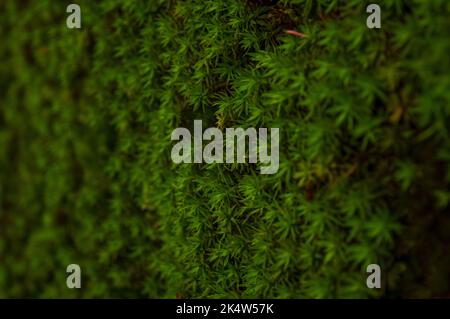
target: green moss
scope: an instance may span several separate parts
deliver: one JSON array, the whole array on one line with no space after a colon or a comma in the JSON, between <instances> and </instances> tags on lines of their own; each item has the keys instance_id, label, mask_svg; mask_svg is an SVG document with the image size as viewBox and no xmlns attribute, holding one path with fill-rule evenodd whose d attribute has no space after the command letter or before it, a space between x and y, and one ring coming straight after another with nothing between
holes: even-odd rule
<instances>
[{"instance_id":1,"label":"green moss","mask_svg":"<svg viewBox=\"0 0 450 319\"><path fill-rule=\"evenodd\" d=\"M448 214L450 171L449 117L450 87L449 1L379 1L382 8L382 30L367 29L365 3L359 0L225 1L79 1L82 11L82 30L68 30L65 24L67 2L45 0L0 2L0 291L0 297L286 297L448 297L450 221ZM172 129L192 125L194 119L203 119L205 126L280 127L280 169L276 175L262 176L254 165L174 165L170 159ZM382 265L383 290L367 290L365 266L373 263ZM83 270L82 290L66 289L66 265L77 262ZM284 33L292 29L307 35L304 39Z\"/></svg>"}]
</instances>

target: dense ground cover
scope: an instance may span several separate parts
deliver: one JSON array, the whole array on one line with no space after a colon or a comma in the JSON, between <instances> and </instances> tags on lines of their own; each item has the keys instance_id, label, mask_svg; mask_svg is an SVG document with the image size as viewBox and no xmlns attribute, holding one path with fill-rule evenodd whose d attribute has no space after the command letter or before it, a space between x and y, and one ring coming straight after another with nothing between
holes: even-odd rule
<instances>
[{"instance_id":1,"label":"dense ground cover","mask_svg":"<svg viewBox=\"0 0 450 319\"><path fill-rule=\"evenodd\" d=\"M0 4L0 297L314 297L449 297L450 163L449 122L450 83L449 2L445 0L421 1L381 0L382 30L366 28L365 1L311 0L148 1L138 0L78 1L82 10L82 30L66 29L66 2L49 0L25 1L3 0ZM170 159L172 129L191 126L195 118L212 127L280 127L280 169L276 175L260 175L255 164L210 164L174 165ZM373 262L382 265L383 290L367 290L365 267ZM66 289L66 265L73 263L81 265L83 289ZM285 33L290 29L306 35L302 38Z\"/></svg>"}]
</instances>

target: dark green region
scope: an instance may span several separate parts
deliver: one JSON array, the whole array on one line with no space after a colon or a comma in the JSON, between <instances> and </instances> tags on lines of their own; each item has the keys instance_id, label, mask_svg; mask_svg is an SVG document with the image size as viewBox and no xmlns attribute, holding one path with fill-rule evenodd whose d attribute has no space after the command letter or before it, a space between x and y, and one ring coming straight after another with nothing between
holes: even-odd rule
<instances>
[{"instance_id":1,"label":"dark green region","mask_svg":"<svg viewBox=\"0 0 450 319\"><path fill-rule=\"evenodd\" d=\"M369 29L366 25L368 1L313 0L206 0L198 1L126 0L76 1L81 7L82 29L68 29L66 7L74 1L36 0L1 0L0 5L0 297L251 298L450 298L450 2L446 0L415 1L399 0L377 1L381 8L382 29ZM259 164L174 164L171 159L171 131L178 127L192 128L194 119L202 119L203 127L280 127L280 168L275 175L260 175ZM66 288L66 266L78 263L82 270L82 289ZM366 266L379 263L382 270L382 289L367 289Z\"/></svg>"}]
</instances>

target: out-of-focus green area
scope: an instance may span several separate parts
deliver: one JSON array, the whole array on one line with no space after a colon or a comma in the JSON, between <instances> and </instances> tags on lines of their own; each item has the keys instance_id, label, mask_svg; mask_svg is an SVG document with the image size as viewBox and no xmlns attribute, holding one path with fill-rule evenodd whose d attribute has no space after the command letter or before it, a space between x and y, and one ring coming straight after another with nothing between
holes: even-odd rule
<instances>
[{"instance_id":1,"label":"out-of-focus green area","mask_svg":"<svg viewBox=\"0 0 450 319\"><path fill-rule=\"evenodd\" d=\"M446 0L421 1L379 0L382 11L382 30L366 28L366 1L308 0L151 1L131 0L78 1L82 11L82 30L66 28L68 1L40 0L2 0L0 10L0 297L272 297L299 298L370 297L449 297L450 251L450 145L449 141L450 93L450 3ZM276 175L261 175L254 164L172 164L170 133L177 127L191 127L194 119L200 119L209 127L280 127L280 169ZM384 288L372 291L366 287L366 265L380 263ZM82 289L66 288L66 265L79 264L82 270ZM304 39L285 33L291 29L307 35Z\"/></svg>"}]
</instances>

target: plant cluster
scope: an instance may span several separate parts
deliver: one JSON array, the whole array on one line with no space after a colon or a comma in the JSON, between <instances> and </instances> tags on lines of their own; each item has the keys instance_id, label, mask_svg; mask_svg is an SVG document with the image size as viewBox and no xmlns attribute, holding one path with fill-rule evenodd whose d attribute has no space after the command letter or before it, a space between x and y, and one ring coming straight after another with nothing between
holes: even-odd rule
<instances>
[{"instance_id":1,"label":"plant cluster","mask_svg":"<svg viewBox=\"0 0 450 319\"><path fill-rule=\"evenodd\" d=\"M449 296L450 254L450 142L449 138L450 100L450 3L446 0L420 1L392 0L378 1L382 9L382 29L367 29L365 0L208 0L196 1L168 0L78 1L82 11L82 30L65 28L67 1L0 1L0 255L0 297L226 297L230 298L437 297ZM275 175L260 175L255 164L175 164L170 160L172 130L179 126L191 129L195 119L202 120L206 127L280 127L280 167ZM65 268L73 262L82 267L82 289L67 290ZM382 267L383 290L366 288L366 266L375 263Z\"/></svg>"}]
</instances>

